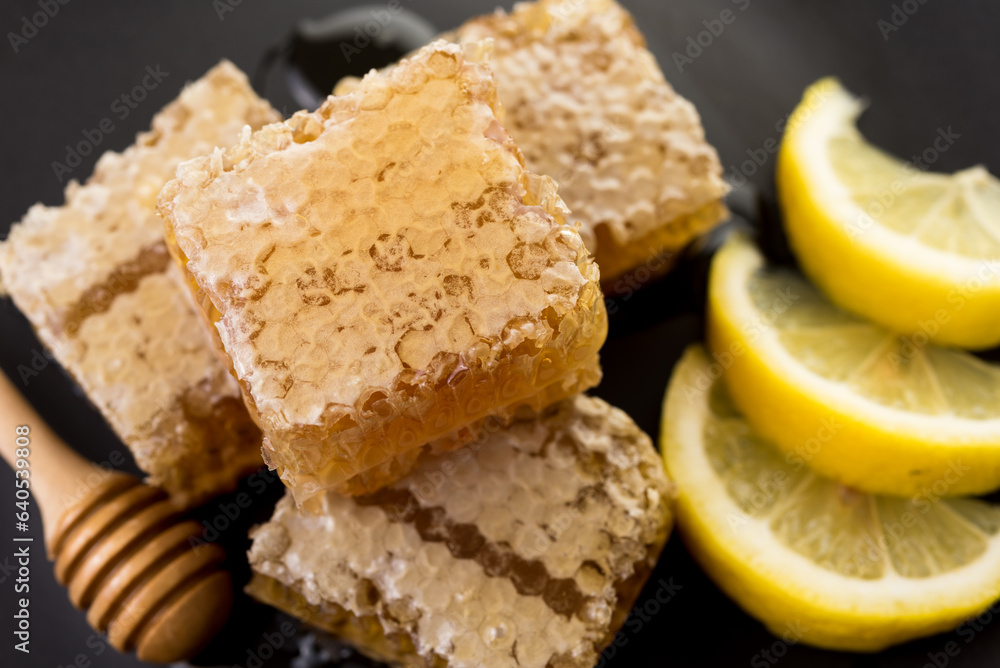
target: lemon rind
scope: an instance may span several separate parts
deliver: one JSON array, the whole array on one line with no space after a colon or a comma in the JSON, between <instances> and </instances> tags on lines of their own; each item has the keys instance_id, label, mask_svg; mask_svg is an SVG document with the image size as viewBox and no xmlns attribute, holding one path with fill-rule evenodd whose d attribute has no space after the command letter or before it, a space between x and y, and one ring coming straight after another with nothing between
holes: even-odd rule
<instances>
[{"instance_id":1,"label":"lemon rind","mask_svg":"<svg viewBox=\"0 0 1000 668\"><path fill-rule=\"evenodd\" d=\"M661 443L669 475L678 484L678 528L697 559L711 576L743 609L761 620L779 637L789 628L804 629L802 642L831 649L873 652L910 639L952 629L967 618L979 613L1000 595L1000 537L990 537L987 550L975 561L950 572L919 580L892 574L877 580L843 577L823 568L782 544L766 525L766 520L746 517L725 491L724 483L713 470L702 447L702 429L709 411L703 392L685 392L679 387L709 366L709 359L701 346L691 346L679 362L664 402L664 420Z\"/></svg>"},{"instance_id":2,"label":"lemon rind","mask_svg":"<svg viewBox=\"0 0 1000 668\"><path fill-rule=\"evenodd\" d=\"M912 496L934 490L935 497L983 493L1000 487L1000 418L984 420L924 415L883 405L859 395L840 383L813 373L783 347L774 328L764 324L746 289L748 278L764 266L764 259L749 241L739 236L730 239L714 258L710 277L708 332L709 348L716 353L731 351L738 342L744 349L723 372L733 400L758 431L787 453L808 458L809 465L831 478L868 492ZM819 433L821 417L839 426L816 452L805 452L802 446ZM743 334L745 323L755 323L755 340ZM948 483L942 492L939 479Z\"/></svg>"},{"instance_id":3,"label":"lemon rind","mask_svg":"<svg viewBox=\"0 0 1000 668\"><path fill-rule=\"evenodd\" d=\"M938 342L980 350L1000 343L1000 259L969 258L934 248L917 239L884 226L870 218L860 225L864 212L851 202L849 189L839 179L828 156L828 141L837 133L859 134L855 122L865 105L830 77L811 86L792 115L777 158L778 193L790 242L806 273L826 291L833 302L905 334L923 330ZM934 320L934 333L921 325ZM946 322L937 317L943 308Z\"/></svg>"}]
</instances>

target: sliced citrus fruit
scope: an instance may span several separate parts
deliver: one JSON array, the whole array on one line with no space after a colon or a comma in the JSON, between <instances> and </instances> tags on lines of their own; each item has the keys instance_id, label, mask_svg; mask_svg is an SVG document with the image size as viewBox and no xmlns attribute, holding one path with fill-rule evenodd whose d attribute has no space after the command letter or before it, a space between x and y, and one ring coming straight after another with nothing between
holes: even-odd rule
<instances>
[{"instance_id":1,"label":"sliced citrus fruit","mask_svg":"<svg viewBox=\"0 0 1000 668\"><path fill-rule=\"evenodd\" d=\"M945 631L987 608L1000 594L1000 508L972 499L906 499L860 493L818 475L799 462L791 462L751 428L732 403L723 382L711 379L712 362L699 345L688 349L674 372L665 401L661 444L669 474L678 486L678 526L693 555L722 589L778 636L792 631L804 643L837 650L874 651L917 637Z\"/></svg>"},{"instance_id":2,"label":"sliced citrus fruit","mask_svg":"<svg viewBox=\"0 0 1000 668\"><path fill-rule=\"evenodd\" d=\"M868 492L910 496L924 493L939 496L982 493L1000 487L1000 368L964 352L933 346L924 336L902 337L837 308L795 271L768 267L754 245L741 235L733 235L713 259L709 282L708 343L734 400L756 430L781 448L790 459L801 460L828 477Z\"/></svg>"},{"instance_id":3,"label":"sliced citrus fruit","mask_svg":"<svg viewBox=\"0 0 1000 668\"><path fill-rule=\"evenodd\" d=\"M778 194L789 240L806 274L837 304L903 334L920 332L939 343L980 350L1000 343L1000 182L979 166L949 176L920 170L928 165L906 163L869 144L854 124L864 105L829 77L810 87L789 120L777 161ZM956 141L957 134L943 127L919 160L934 158Z\"/></svg>"}]
</instances>

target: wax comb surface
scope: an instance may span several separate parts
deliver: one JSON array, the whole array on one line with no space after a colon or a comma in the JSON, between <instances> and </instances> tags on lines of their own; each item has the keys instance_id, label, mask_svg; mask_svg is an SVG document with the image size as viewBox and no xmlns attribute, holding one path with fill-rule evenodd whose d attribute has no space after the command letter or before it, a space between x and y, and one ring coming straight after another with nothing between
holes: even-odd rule
<instances>
[{"instance_id":1,"label":"wax comb surface","mask_svg":"<svg viewBox=\"0 0 1000 668\"><path fill-rule=\"evenodd\" d=\"M578 396L487 436L480 444L421 461L409 476L371 495L353 498L327 493L320 515L303 514L286 496L270 521L254 530L250 559L255 574L248 589L252 596L344 637L375 658L409 666L590 668L628 614L669 533L671 486L650 440L626 414L598 399Z\"/></svg>"},{"instance_id":2,"label":"wax comb surface","mask_svg":"<svg viewBox=\"0 0 1000 668\"><path fill-rule=\"evenodd\" d=\"M352 95L329 98L316 113L303 112L245 137L238 147L183 164L159 198L178 257L196 282L264 435L264 453L300 503L333 487L353 494L376 488L406 471L420 448L439 438L458 446L477 421L491 414L510 415L521 405L536 409L596 384L600 377L597 355L607 329L598 273L550 180L526 172L519 151L496 119L497 94L482 45L436 42L384 75L372 72Z\"/></svg>"},{"instance_id":3,"label":"wax comb surface","mask_svg":"<svg viewBox=\"0 0 1000 668\"><path fill-rule=\"evenodd\" d=\"M613 0L544 0L519 4L508 14L502 11L466 22L453 36L462 41L493 37L495 45L493 64L506 114L503 122L522 149L529 169L555 178L574 219L582 220L585 242L595 253L605 282L643 263L669 264L671 256L695 236L714 225L727 214L721 200L726 190L717 153L706 141L697 110L669 85L628 12Z\"/></svg>"},{"instance_id":4,"label":"wax comb surface","mask_svg":"<svg viewBox=\"0 0 1000 668\"><path fill-rule=\"evenodd\" d=\"M554 178L574 220L581 220L583 239L598 261L604 286L613 290L616 277L642 266L638 279L667 271L684 245L728 216L721 200L726 191L718 155L707 141L695 106L672 90L628 12L613 0L542 0L532 3L517 3L509 14L503 11L473 19L445 37L461 41L494 39L493 66L506 116L501 120L523 152L528 169ZM337 86L337 94L349 92L358 82L350 77Z\"/></svg>"},{"instance_id":5,"label":"wax comb surface","mask_svg":"<svg viewBox=\"0 0 1000 668\"><path fill-rule=\"evenodd\" d=\"M455 34L462 41L493 37L495 45L493 65L502 102L507 112L503 122L518 143L531 170L554 177L574 219L582 220L585 240L596 255L605 282L664 253L676 252L695 236L723 218L726 212L720 201L726 189L716 151L707 143L696 109L670 87L629 13L614 0L542 0L517 4L509 15L502 11L467 22Z\"/></svg>"},{"instance_id":6,"label":"wax comb surface","mask_svg":"<svg viewBox=\"0 0 1000 668\"><path fill-rule=\"evenodd\" d=\"M180 96L154 117L151 130L138 135L136 142L122 153L105 152L83 186L72 181L66 190L66 203L60 207L33 206L0 246L0 273L9 295L30 321L42 341L71 374L135 456L138 466L149 475L149 481L166 489L180 505L190 505L234 486L241 475L261 465L260 435L241 403L239 387L218 355L166 247L162 221L155 211L156 195L181 162L236 142L244 126L258 127L278 120L279 115L253 93L244 74L226 60L184 89Z\"/></svg>"}]
</instances>

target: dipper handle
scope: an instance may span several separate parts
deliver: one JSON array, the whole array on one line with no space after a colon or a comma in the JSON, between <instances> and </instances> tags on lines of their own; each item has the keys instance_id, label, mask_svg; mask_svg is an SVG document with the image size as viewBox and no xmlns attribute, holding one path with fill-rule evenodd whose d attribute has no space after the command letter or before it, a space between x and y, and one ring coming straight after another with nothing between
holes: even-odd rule
<instances>
[{"instance_id":1,"label":"dipper handle","mask_svg":"<svg viewBox=\"0 0 1000 668\"><path fill-rule=\"evenodd\" d=\"M72 494L88 476L100 470L69 447L46 425L4 374L0 374L0 454L15 472L18 480L26 480L40 511L46 541L49 545L58 520L77 500ZM18 451L28 456L19 458Z\"/></svg>"},{"instance_id":2,"label":"dipper handle","mask_svg":"<svg viewBox=\"0 0 1000 668\"><path fill-rule=\"evenodd\" d=\"M56 579L68 588L72 603L87 612L88 622L99 632L106 633L112 646L124 653L135 649L139 659L160 664L191 658L217 634L230 614L233 593L230 575L220 567L226 556L220 546L200 540L202 527L192 520L184 521L164 491L144 484L132 475L105 472L89 463L64 443L44 422L16 390L4 374L0 373L0 454L14 470L21 489L30 489L40 511L50 558L55 560Z\"/></svg>"}]
</instances>

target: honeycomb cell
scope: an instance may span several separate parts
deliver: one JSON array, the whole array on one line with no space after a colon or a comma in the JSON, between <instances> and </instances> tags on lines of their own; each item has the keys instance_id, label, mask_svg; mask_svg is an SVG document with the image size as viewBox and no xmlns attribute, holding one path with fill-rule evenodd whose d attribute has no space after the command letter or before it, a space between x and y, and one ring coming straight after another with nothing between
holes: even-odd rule
<instances>
[{"instance_id":1,"label":"honeycomb cell","mask_svg":"<svg viewBox=\"0 0 1000 668\"><path fill-rule=\"evenodd\" d=\"M651 442L623 412L597 399L580 395L492 433L481 445L422 459L407 476L374 493L351 498L331 492L324 495L318 515L297 509L290 495L281 501L270 521L254 530L249 558L255 574L247 590L252 596L340 635L366 653L396 665L500 668L591 667L631 608L670 531L672 487ZM500 489L503 499L526 498L515 513L482 497L486 489ZM505 539L526 528L546 537L544 544L515 544ZM581 506L576 501L586 495L594 502ZM480 484L467 484L469 469ZM478 509L474 516L462 515L469 507ZM394 612L405 607L405 618ZM527 480L538 481L525 490Z\"/></svg>"},{"instance_id":2,"label":"honeycomb cell","mask_svg":"<svg viewBox=\"0 0 1000 668\"><path fill-rule=\"evenodd\" d=\"M726 191L717 152L708 144L696 109L670 86L629 13L613 0L543 0L517 3L510 14L502 10L469 21L444 37L461 42L494 39L492 64L506 116L500 120L521 149L528 169L554 178L574 220L580 220L586 245L596 256L605 288L614 292L617 278L633 269L639 281L668 271L682 246L728 216L721 200ZM348 93L359 83L351 77L337 85L336 94Z\"/></svg>"},{"instance_id":3,"label":"honeycomb cell","mask_svg":"<svg viewBox=\"0 0 1000 668\"><path fill-rule=\"evenodd\" d=\"M497 121L498 102L484 44L459 46L440 41L425 48L390 72L369 74L352 95L329 98L320 109L246 135L239 146L185 163L160 195L160 206L177 258L205 297L200 304L216 325L250 408L264 432L264 454L301 504L331 488L351 494L369 492L406 473L422 451L444 452L475 438L491 414L507 420L524 410L541 408L596 384L601 376L597 356L607 328L598 272L550 179L527 173L516 146Z\"/></svg>"},{"instance_id":4,"label":"honeycomb cell","mask_svg":"<svg viewBox=\"0 0 1000 668\"><path fill-rule=\"evenodd\" d=\"M726 213L719 200L726 191L717 154L706 141L697 111L669 85L629 14L613 0L542 0L517 4L511 13L499 12L471 20L450 36L460 41L494 38L493 66L506 115L502 122L522 150L528 169L555 178L574 219L581 220L586 246L594 251L605 283L634 267L681 248L693 237L718 222Z\"/></svg>"},{"instance_id":5,"label":"honeycomb cell","mask_svg":"<svg viewBox=\"0 0 1000 668\"><path fill-rule=\"evenodd\" d=\"M155 116L150 130L138 135L134 144L122 153L105 152L91 176L82 185L72 181L65 191L65 204L59 207L33 206L0 246L0 272L7 292L30 321L42 342L77 382L132 453L151 483L165 488L179 505L188 506L235 487L240 476L261 466L261 435L243 406L239 388L189 295L180 271L171 263L164 236L163 223L155 211L156 195L181 162L237 142L245 125L255 129L279 119L278 114L254 94L244 74L225 60L182 91L179 97Z\"/></svg>"}]
</instances>

